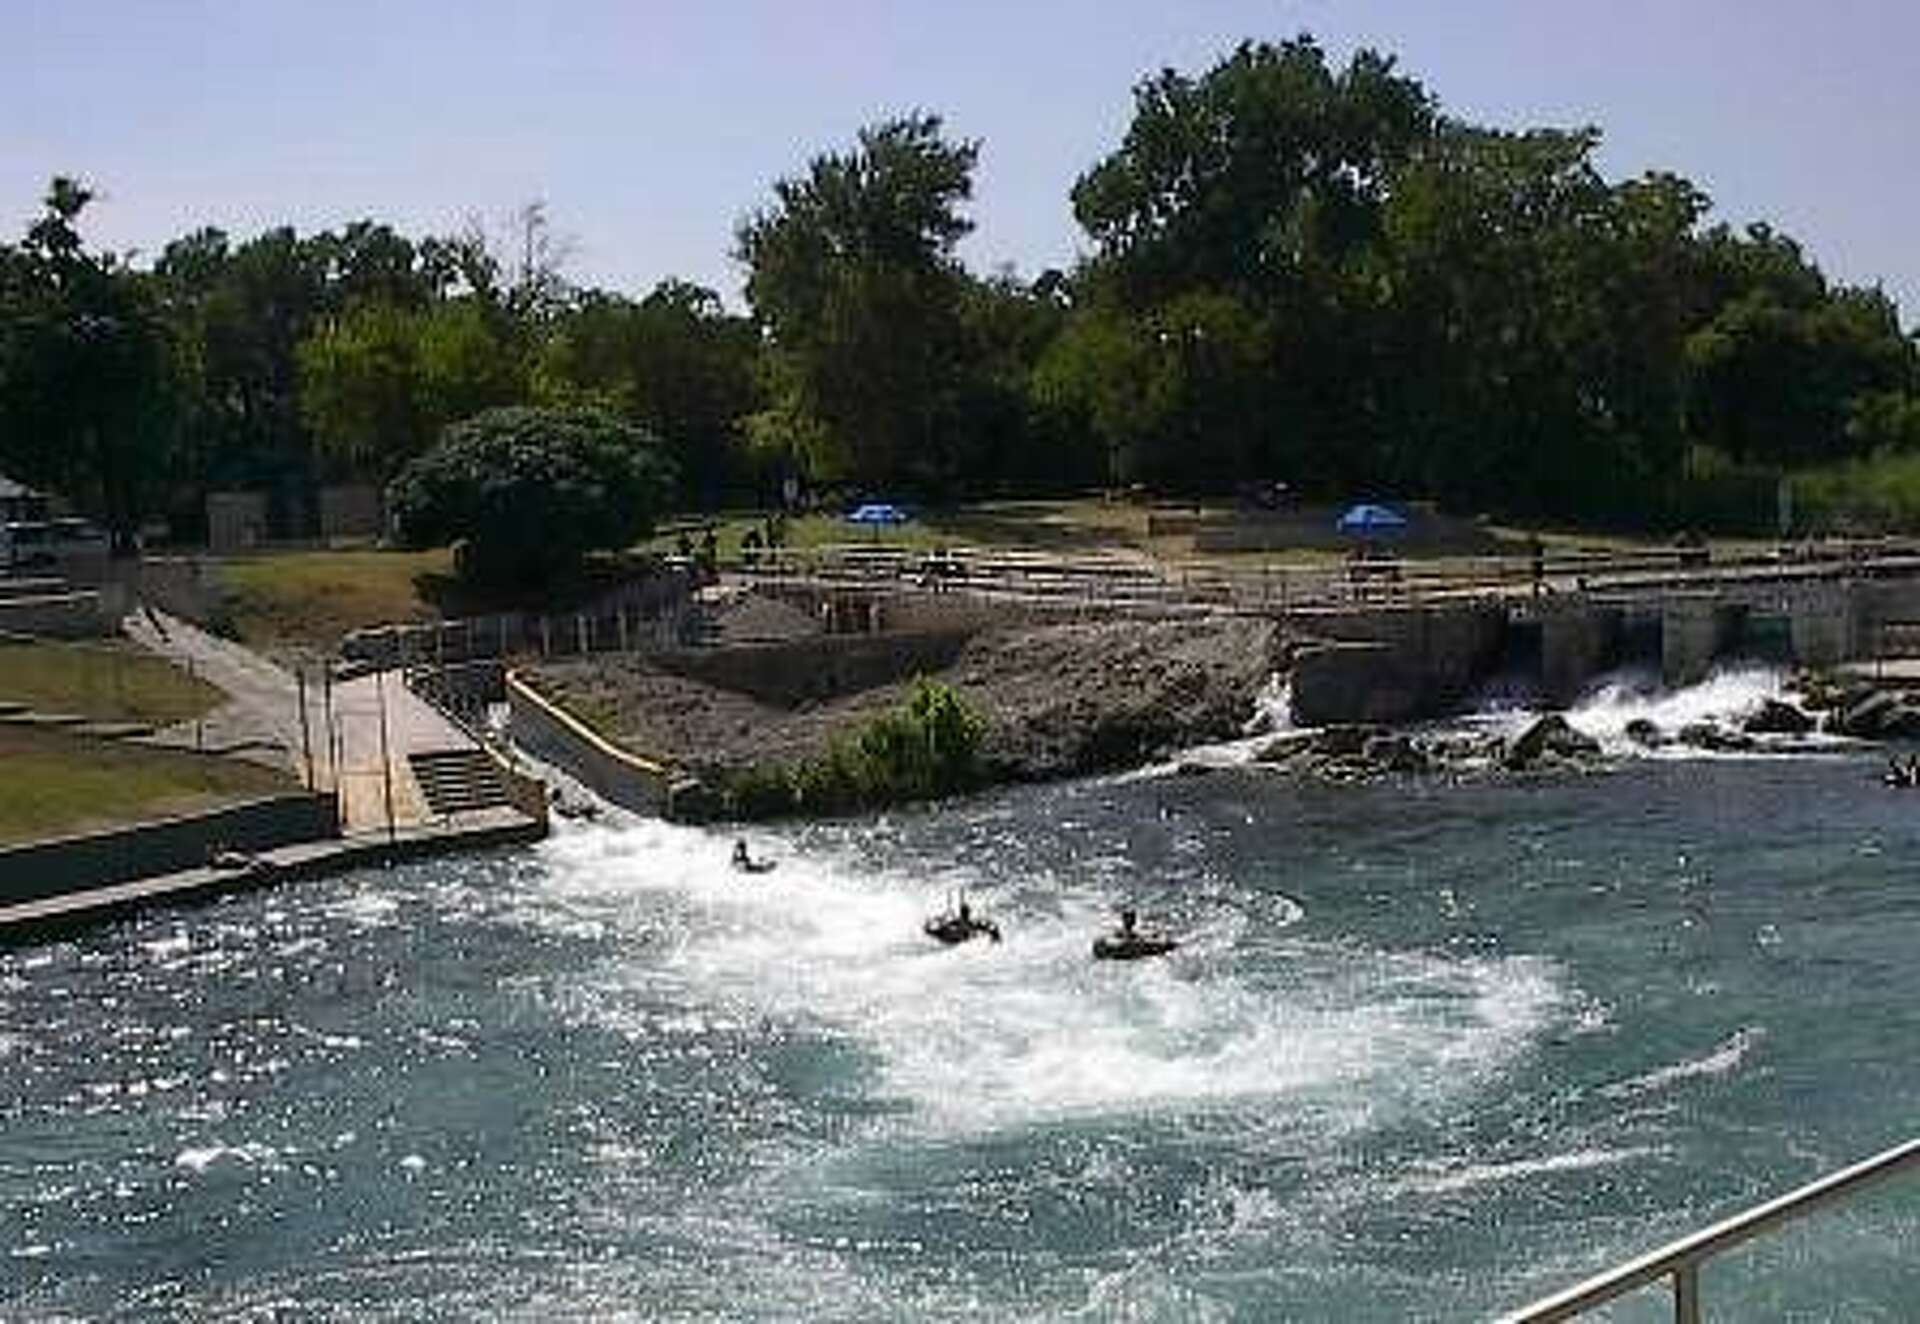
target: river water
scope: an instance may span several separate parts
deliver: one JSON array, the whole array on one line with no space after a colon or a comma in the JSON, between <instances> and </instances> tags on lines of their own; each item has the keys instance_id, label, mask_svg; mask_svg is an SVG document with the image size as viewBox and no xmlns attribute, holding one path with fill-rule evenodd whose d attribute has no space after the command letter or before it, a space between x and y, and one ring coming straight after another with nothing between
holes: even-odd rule
<instances>
[{"instance_id":1,"label":"river water","mask_svg":"<svg viewBox=\"0 0 1920 1324\"><path fill-rule=\"evenodd\" d=\"M1332 787L1230 765L1203 777L1153 773L1000 793L933 810L754 834L779 869L751 880L729 870L727 837L613 816L521 851L353 875L139 918L65 943L0 952L0 1318L1462 1320L1487 1316L1916 1132L1920 800L1877 786L1878 755L1839 749L1789 757L1625 757L1603 772ZM1710 1266L1705 1299L1719 1318L1920 1318L1920 1194L1897 1183ZM1087 946L1125 900L1187 940L1163 963L1093 964ZM939 950L917 928L960 887L1005 929L1005 943ZM1739 708L1771 683L1748 674L1657 701L1662 718ZM1608 692L1573 720L1611 736L1648 703ZM1663 1318L1655 1293L1606 1317Z\"/></svg>"}]
</instances>

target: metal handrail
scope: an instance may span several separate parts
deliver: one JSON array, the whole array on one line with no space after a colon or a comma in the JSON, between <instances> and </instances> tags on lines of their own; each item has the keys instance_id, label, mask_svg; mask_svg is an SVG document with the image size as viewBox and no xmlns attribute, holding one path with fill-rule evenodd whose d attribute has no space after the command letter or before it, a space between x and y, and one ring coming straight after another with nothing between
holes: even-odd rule
<instances>
[{"instance_id":1,"label":"metal handrail","mask_svg":"<svg viewBox=\"0 0 1920 1324\"><path fill-rule=\"evenodd\" d=\"M1920 1139L1913 1139L1641 1256L1499 1318L1499 1324L1539 1324L1568 1319L1666 1276L1673 1282L1675 1324L1700 1324L1698 1269L1702 1264L1727 1250L1821 1206L1851 1196L1864 1187L1920 1162Z\"/></svg>"}]
</instances>

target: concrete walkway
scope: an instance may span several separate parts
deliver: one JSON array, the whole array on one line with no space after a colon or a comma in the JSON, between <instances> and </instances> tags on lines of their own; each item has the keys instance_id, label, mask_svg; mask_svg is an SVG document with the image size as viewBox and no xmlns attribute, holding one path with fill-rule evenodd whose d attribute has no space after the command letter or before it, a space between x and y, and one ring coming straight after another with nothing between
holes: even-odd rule
<instances>
[{"instance_id":1,"label":"concrete walkway","mask_svg":"<svg viewBox=\"0 0 1920 1324\"><path fill-rule=\"evenodd\" d=\"M299 677L269 659L168 614L142 612L127 618L126 633L147 648L169 658L227 694L233 702L215 714L222 741L268 741L284 753L283 765L314 788L339 792L344 831L348 836L386 830L390 816L395 829L420 827L433 821L408 764L409 755L473 749L473 742L463 731L406 688L397 673L367 676L329 686L321 676L311 674L305 687L304 727ZM193 723L185 723L161 734L176 743L193 738Z\"/></svg>"}]
</instances>

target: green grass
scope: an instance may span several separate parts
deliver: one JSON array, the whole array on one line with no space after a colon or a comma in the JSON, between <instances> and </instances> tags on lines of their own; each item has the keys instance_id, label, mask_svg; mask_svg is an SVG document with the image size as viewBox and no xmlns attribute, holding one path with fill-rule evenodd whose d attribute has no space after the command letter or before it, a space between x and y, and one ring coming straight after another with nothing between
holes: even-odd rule
<instances>
[{"instance_id":1,"label":"green grass","mask_svg":"<svg viewBox=\"0 0 1920 1324\"><path fill-rule=\"evenodd\" d=\"M127 644L0 644L0 699L24 702L37 711L81 714L93 720L148 722L159 726L199 716L221 703L221 692L162 659Z\"/></svg>"},{"instance_id":2,"label":"green grass","mask_svg":"<svg viewBox=\"0 0 1920 1324\"><path fill-rule=\"evenodd\" d=\"M944 508L914 509L914 517L901 525L867 526L848 523L840 514L810 514L789 518L785 530L785 546L802 550L828 546L888 546L920 551L959 546L1068 553L1097 551L1145 544L1146 511L1140 506L1089 499L984 502ZM663 522L663 532L641 546L646 550L662 554L676 551L679 532L685 529L698 548L702 529L711 524L715 531L718 551L723 561L737 560L745 533L764 528L765 512L729 511L708 516L688 514Z\"/></svg>"},{"instance_id":3,"label":"green grass","mask_svg":"<svg viewBox=\"0 0 1920 1324\"><path fill-rule=\"evenodd\" d=\"M16 844L149 819L204 811L225 803L295 789L290 779L266 768L234 760L85 740L54 732L0 727L0 844Z\"/></svg>"},{"instance_id":4,"label":"green grass","mask_svg":"<svg viewBox=\"0 0 1920 1324\"><path fill-rule=\"evenodd\" d=\"M422 589L451 576L453 558L447 548L421 552L366 550L288 552L227 561L222 568L227 622L235 637L251 646L287 651L333 652L343 634L362 626L430 619L439 614Z\"/></svg>"}]
</instances>

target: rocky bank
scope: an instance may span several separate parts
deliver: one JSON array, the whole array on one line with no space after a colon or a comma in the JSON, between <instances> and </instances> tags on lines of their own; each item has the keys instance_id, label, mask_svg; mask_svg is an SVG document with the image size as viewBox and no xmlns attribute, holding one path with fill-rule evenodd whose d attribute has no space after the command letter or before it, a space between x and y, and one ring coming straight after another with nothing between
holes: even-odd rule
<instances>
[{"instance_id":1,"label":"rocky bank","mask_svg":"<svg viewBox=\"0 0 1920 1324\"><path fill-rule=\"evenodd\" d=\"M1191 745L1238 734L1281 655L1279 631L1273 623L1230 618L1172 621L1123 620L984 628L957 642L943 666L920 667L903 641L897 673L855 689L793 700L790 686L729 687L701 677L671 658L622 657L545 663L534 673L538 686L628 749L672 761L703 777L798 761L823 751L831 739L901 701L919 673L952 685L987 721L982 757L996 780L1032 780L1093 773L1143 763ZM796 646L794 666L808 665Z\"/></svg>"}]
</instances>

